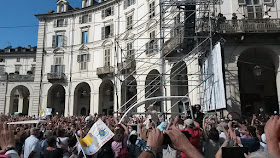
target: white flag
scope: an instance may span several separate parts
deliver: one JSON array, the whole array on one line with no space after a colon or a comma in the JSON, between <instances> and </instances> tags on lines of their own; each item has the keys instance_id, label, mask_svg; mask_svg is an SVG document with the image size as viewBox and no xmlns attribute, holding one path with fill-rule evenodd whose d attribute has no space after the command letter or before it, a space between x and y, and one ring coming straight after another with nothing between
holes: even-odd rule
<instances>
[{"instance_id":1,"label":"white flag","mask_svg":"<svg viewBox=\"0 0 280 158\"><path fill-rule=\"evenodd\" d=\"M105 124L100 118L91 128L88 133L84 138L80 139L79 140L80 144L82 147L82 149L86 155L92 155L96 153L100 148L114 136L114 134Z\"/></svg>"}]
</instances>

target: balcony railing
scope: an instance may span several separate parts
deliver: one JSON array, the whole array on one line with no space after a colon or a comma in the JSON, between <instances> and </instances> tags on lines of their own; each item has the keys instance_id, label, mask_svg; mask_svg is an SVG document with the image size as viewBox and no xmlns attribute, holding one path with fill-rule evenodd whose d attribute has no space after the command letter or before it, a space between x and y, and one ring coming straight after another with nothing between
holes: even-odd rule
<instances>
[{"instance_id":1,"label":"balcony railing","mask_svg":"<svg viewBox=\"0 0 280 158\"><path fill-rule=\"evenodd\" d=\"M131 72L135 70L136 65L135 64L135 60L133 59L126 59L124 62L120 63L118 63L118 70L120 71L127 70L131 71Z\"/></svg>"},{"instance_id":2,"label":"balcony railing","mask_svg":"<svg viewBox=\"0 0 280 158\"><path fill-rule=\"evenodd\" d=\"M280 32L280 19L246 19L242 20L227 20L224 22L220 23L216 21L212 21L212 31L223 33L256 33L275 32ZM209 31L209 28L208 21L204 19L205 20L201 19L197 20L197 32L202 32Z\"/></svg>"},{"instance_id":3,"label":"balcony railing","mask_svg":"<svg viewBox=\"0 0 280 158\"><path fill-rule=\"evenodd\" d=\"M9 74L8 76L8 80L11 82L17 82L30 81L34 81L34 75L25 75L13 74Z\"/></svg>"},{"instance_id":4,"label":"balcony railing","mask_svg":"<svg viewBox=\"0 0 280 158\"><path fill-rule=\"evenodd\" d=\"M164 46L163 51L164 55L167 55L174 50L175 50L182 44L183 40L183 39L182 35L177 36L179 37L173 37L168 40L164 43Z\"/></svg>"},{"instance_id":5,"label":"balcony railing","mask_svg":"<svg viewBox=\"0 0 280 158\"><path fill-rule=\"evenodd\" d=\"M103 66L105 67L101 67L97 68L97 75L102 75L114 73L114 68L111 66Z\"/></svg>"},{"instance_id":6,"label":"balcony railing","mask_svg":"<svg viewBox=\"0 0 280 158\"><path fill-rule=\"evenodd\" d=\"M52 72L47 74L47 79L50 81L65 80L66 79L66 75L62 72Z\"/></svg>"},{"instance_id":7,"label":"balcony railing","mask_svg":"<svg viewBox=\"0 0 280 158\"><path fill-rule=\"evenodd\" d=\"M8 75L6 74L1 74L0 77L0 81L7 81L7 79Z\"/></svg>"}]
</instances>

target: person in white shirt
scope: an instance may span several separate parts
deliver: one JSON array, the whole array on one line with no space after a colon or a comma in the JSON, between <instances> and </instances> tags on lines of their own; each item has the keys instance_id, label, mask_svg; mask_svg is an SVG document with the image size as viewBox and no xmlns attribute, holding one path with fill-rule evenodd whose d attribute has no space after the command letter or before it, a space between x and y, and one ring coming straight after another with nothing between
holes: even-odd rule
<instances>
[{"instance_id":1,"label":"person in white shirt","mask_svg":"<svg viewBox=\"0 0 280 158\"><path fill-rule=\"evenodd\" d=\"M40 158L40 146L39 142L40 142L38 138L37 137L39 130L35 128L32 128L30 131L31 134L25 141L23 149L24 158Z\"/></svg>"}]
</instances>

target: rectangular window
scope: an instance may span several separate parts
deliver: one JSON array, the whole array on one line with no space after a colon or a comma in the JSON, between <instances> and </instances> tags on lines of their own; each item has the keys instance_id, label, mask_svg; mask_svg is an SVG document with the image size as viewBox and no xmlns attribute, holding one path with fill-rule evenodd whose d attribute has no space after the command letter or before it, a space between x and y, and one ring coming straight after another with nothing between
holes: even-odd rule
<instances>
[{"instance_id":1,"label":"rectangular window","mask_svg":"<svg viewBox=\"0 0 280 158\"><path fill-rule=\"evenodd\" d=\"M130 6L134 4L135 4L135 0L124 0L124 9L125 9Z\"/></svg>"},{"instance_id":2,"label":"rectangular window","mask_svg":"<svg viewBox=\"0 0 280 158\"><path fill-rule=\"evenodd\" d=\"M53 35L52 47L54 48L58 47L62 47L66 46L66 36L62 35Z\"/></svg>"},{"instance_id":3,"label":"rectangular window","mask_svg":"<svg viewBox=\"0 0 280 158\"><path fill-rule=\"evenodd\" d=\"M133 21L133 15L129 15L128 17L127 15L127 29L132 29Z\"/></svg>"},{"instance_id":4,"label":"rectangular window","mask_svg":"<svg viewBox=\"0 0 280 158\"><path fill-rule=\"evenodd\" d=\"M150 36L150 40L149 40L147 44L146 42L146 48L147 54L151 54L155 52L156 52L158 47L156 38L155 31L153 31L149 34Z\"/></svg>"},{"instance_id":5,"label":"rectangular window","mask_svg":"<svg viewBox=\"0 0 280 158\"><path fill-rule=\"evenodd\" d=\"M82 18L82 23L87 23L88 21L88 15L84 15Z\"/></svg>"},{"instance_id":6,"label":"rectangular window","mask_svg":"<svg viewBox=\"0 0 280 158\"><path fill-rule=\"evenodd\" d=\"M52 72L59 73L63 72L63 64L62 66L63 61L63 57L61 56L55 56L54 59L54 64Z\"/></svg>"},{"instance_id":7,"label":"rectangular window","mask_svg":"<svg viewBox=\"0 0 280 158\"><path fill-rule=\"evenodd\" d=\"M0 62L5 62L5 58L0 58Z\"/></svg>"},{"instance_id":8,"label":"rectangular window","mask_svg":"<svg viewBox=\"0 0 280 158\"><path fill-rule=\"evenodd\" d=\"M61 4L60 7L60 12L64 12L65 10L64 4Z\"/></svg>"},{"instance_id":9,"label":"rectangular window","mask_svg":"<svg viewBox=\"0 0 280 158\"><path fill-rule=\"evenodd\" d=\"M34 57L33 60L33 62L36 62L36 57Z\"/></svg>"},{"instance_id":10,"label":"rectangular window","mask_svg":"<svg viewBox=\"0 0 280 158\"><path fill-rule=\"evenodd\" d=\"M20 62L20 58L16 58L16 62Z\"/></svg>"},{"instance_id":11,"label":"rectangular window","mask_svg":"<svg viewBox=\"0 0 280 158\"><path fill-rule=\"evenodd\" d=\"M103 18L114 15L114 7L113 6L108 8L107 8L103 10L102 11L102 18Z\"/></svg>"},{"instance_id":12,"label":"rectangular window","mask_svg":"<svg viewBox=\"0 0 280 158\"><path fill-rule=\"evenodd\" d=\"M133 42L129 42L131 43L127 43L127 58L129 59L133 59L134 55Z\"/></svg>"},{"instance_id":13,"label":"rectangular window","mask_svg":"<svg viewBox=\"0 0 280 158\"><path fill-rule=\"evenodd\" d=\"M4 74L5 72L5 67L6 66L2 65L0 67L0 74Z\"/></svg>"},{"instance_id":14,"label":"rectangular window","mask_svg":"<svg viewBox=\"0 0 280 158\"><path fill-rule=\"evenodd\" d=\"M57 47L63 47L63 35L58 35L57 38Z\"/></svg>"},{"instance_id":15,"label":"rectangular window","mask_svg":"<svg viewBox=\"0 0 280 158\"><path fill-rule=\"evenodd\" d=\"M61 20L57 20L57 27L63 27L64 25L64 19L59 19Z\"/></svg>"},{"instance_id":16,"label":"rectangular window","mask_svg":"<svg viewBox=\"0 0 280 158\"><path fill-rule=\"evenodd\" d=\"M88 31L83 31L82 34L82 44L87 44L88 42Z\"/></svg>"},{"instance_id":17,"label":"rectangular window","mask_svg":"<svg viewBox=\"0 0 280 158\"><path fill-rule=\"evenodd\" d=\"M106 49L105 52L104 59L104 63L105 65L103 66L110 66L110 49Z\"/></svg>"},{"instance_id":18,"label":"rectangular window","mask_svg":"<svg viewBox=\"0 0 280 158\"><path fill-rule=\"evenodd\" d=\"M149 4L149 8L150 18L156 17L155 16L155 2L154 1Z\"/></svg>"},{"instance_id":19,"label":"rectangular window","mask_svg":"<svg viewBox=\"0 0 280 158\"><path fill-rule=\"evenodd\" d=\"M108 25L104 27L102 27L102 39L105 39L113 36L114 29L113 31L114 28L112 23L111 25Z\"/></svg>"},{"instance_id":20,"label":"rectangular window","mask_svg":"<svg viewBox=\"0 0 280 158\"><path fill-rule=\"evenodd\" d=\"M262 7L259 0L246 0L247 8L248 19L261 19L263 18Z\"/></svg>"},{"instance_id":21,"label":"rectangular window","mask_svg":"<svg viewBox=\"0 0 280 158\"><path fill-rule=\"evenodd\" d=\"M92 14L86 14L88 15L83 15L79 17L79 23L83 24L81 23L87 23L92 21Z\"/></svg>"},{"instance_id":22,"label":"rectangular window","mask_svg":"<svg viewBox=\"0 0 280 158\"><path fill-rule=\"evenodd\" d=\"M89 54L83 54L81 55L80 56L81 61L80 64L80 70L86 70L87 69L88 55Z\"/></svg>"},{"instance_id":23,"label":"rectangular window","mask_svg":"<svg viewBox=\"0 0 280 158\"><path fill-rule=\"evenodd\" d=\"M15 65L15 73L19 74L21 66L19 65Z\"/></svg>"}]
</instances>

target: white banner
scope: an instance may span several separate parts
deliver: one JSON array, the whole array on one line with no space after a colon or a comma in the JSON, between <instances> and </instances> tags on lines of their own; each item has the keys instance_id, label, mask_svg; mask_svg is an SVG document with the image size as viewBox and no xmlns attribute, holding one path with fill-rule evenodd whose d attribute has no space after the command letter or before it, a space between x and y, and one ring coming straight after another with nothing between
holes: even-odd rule
<instances>
[{"instance_id":1,"label":"white banner","mask_svg":"<svg viewBox=\"0 0 280 158\"><path fill-rule=\"evenodd\" d=\"M222 64L221 47L220 43L217 43L212 51L212 52L205 61L202 68L203 76L204 80L211 76L204 84L203 86L204 92L204 96L202 96L204 100L204 111L208 111L221 109L226 108L225 91L224 87L223 72L222 68L223 66Z\"/></svg>"}]
</instances>

